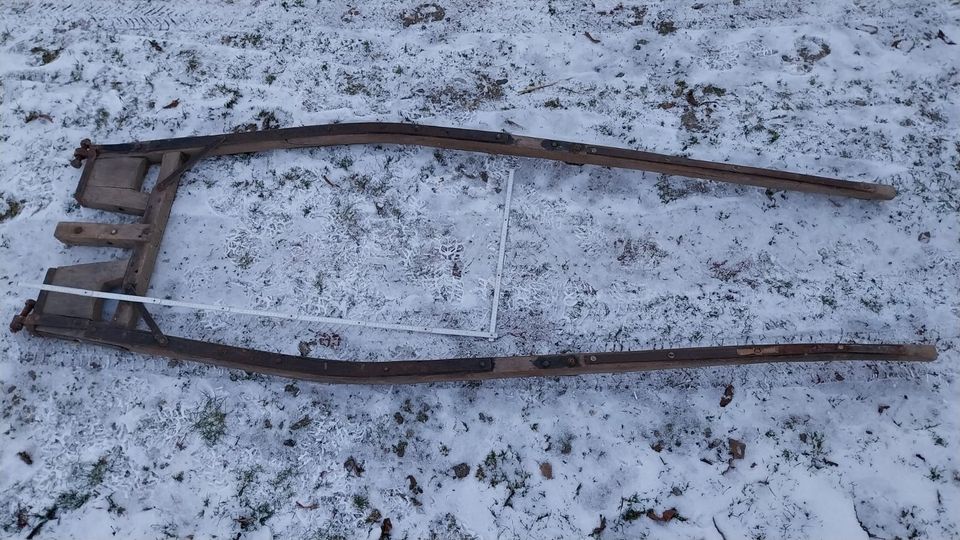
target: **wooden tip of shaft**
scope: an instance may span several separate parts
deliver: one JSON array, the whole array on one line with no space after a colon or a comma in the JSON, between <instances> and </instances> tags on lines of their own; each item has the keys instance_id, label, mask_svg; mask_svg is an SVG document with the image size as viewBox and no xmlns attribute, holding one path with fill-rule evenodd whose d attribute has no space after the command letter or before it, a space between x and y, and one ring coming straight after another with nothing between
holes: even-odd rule
<instances>
[{"instance_id":1,"label":"wooden tip of shaft","mask_svg":"<svg viewBox=\"0 0 960 540\"><path fill-rule=\"evenodd\" d=\"M876 199L883 200L891 200L895 198L897 194L896 188L890 185L876 184L874 190L875 195L876 193Z\"/></svg>"},{"instance_id":2,"label":"wooden tip of shaft","mask_svg":"<svg viewBox=\"0 0 960 540\"><path fill-rule=\"evenodd\" d=\"M936 360L938 356L938 353L935 346L931 345L926 345L917 344L913 345L904 345L903 348L904 356L911 360L928 362Z\"/></svg>"}]
</instances>

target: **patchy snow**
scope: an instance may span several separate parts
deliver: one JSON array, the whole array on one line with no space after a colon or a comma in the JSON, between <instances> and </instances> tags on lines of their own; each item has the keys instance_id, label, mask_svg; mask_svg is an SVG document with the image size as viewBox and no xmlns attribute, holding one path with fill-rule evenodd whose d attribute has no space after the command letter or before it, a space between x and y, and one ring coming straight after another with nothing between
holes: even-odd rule
<instances>
[{"instance_id":1,"label":"patchy snow","mask_svg":"<svg viewBox=\"0 0 960 540\"><path fill-rule=\"evenodd\" d=\"M497 341L417 335L154 309L169 333L289 352L348 359L395 359L794 340L920 341L938 345L940 360L924 365L860 363L745 367L577 378L390 387L337 387L302 383L2 333L0 368L0 528L4 536L61 538L122 537L377 538L387 517L395 538L595 537L606 538L945 538L958 536L960 416L956 362L960 319L960 108L960 9L956 2L703 0L637 4L610 1L400 2L154 2L90 0L81 4L9 1L0 6L0 283L0 312L10 317L33 292L14 288L18 281L39 281L47 267L118 257L114 250L62 247L51 235L56 221L119 218L76 206L71 197L79 174L66 163L80 138L109 142L341 121L417 121L588 141L896 185L901 195L889 202L852 201L595 168L410 148L329 148L207 160L187 175L173 212L151 295L320 315L482 329L489 314L506 173L517 168ZM745 443L745 457L729 464L730 438ZM679 516L664 524L649 518L672 508ZM718 404L728 384L735 394L727 407Z\"/></svg>"}]
</instances>

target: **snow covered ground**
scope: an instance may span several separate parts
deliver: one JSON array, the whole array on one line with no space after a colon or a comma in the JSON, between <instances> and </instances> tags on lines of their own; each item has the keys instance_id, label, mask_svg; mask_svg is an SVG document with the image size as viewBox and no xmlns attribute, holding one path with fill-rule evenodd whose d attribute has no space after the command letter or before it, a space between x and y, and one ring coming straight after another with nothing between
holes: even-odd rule
<instances>
[{"instance_id":1,"label":"snow covered ground","mask_svg":"<svg viewBox=\"0 0 960 540\"><path fill-rule=\"evenodd\" d=\"M15 283L41 280L47 267L119 257L110 250L62 247L52 236L56 221L118 218L78 207L71 198L79 174L66 163L81 138L110 142L343 121L414 121L588 141L895 185L901 193L893 202L862 202L594 168L409 148L331 148L209 160L185 176L150 295L280 311L480 329L489 314L506 172L517 169L498 341L416 335L154 309L168 333L293 353L344 359L393 359L804 340L936 343L941 355L937 363L761 366L594 377L395 387L336 387L302 383L2 333L0 337L0 530L4 537L380 538L387 518L394 538L947 538L960 536L960 385L957 378L960 282L960 5L953 1L710 0L636 3L504 0L385 1L28 2L9 0L0 5L0 315L11 317L33 293ZM745 444L744 459L730 460L731 439ZM734 399L719 405L728 384ZM654 520L673 507L676 518Z\"/></svg>"}]
</instances>

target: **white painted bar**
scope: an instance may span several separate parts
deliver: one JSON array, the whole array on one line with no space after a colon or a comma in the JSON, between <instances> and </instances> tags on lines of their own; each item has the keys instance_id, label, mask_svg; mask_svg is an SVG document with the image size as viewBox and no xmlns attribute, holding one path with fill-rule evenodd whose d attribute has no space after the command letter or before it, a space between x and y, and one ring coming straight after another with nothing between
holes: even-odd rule
<instances>
[{"instance_id":1,"label":"white painted bar","mask_svg":"<svg viewBox=\"0 0 960 540\"><path fill-rule=\"evenodd\" d=\"M487 332L385 323L379 323L318 316L287 314L276 312L188 302L106 292L44 284L26 283L18 283L22 287L74 295L112 300L203 310L280 319L323 323L328 324L404 331L445 335L495 339L495 334Z\"/></svg>"},{"instance_id":2,"label":"white painted bar","mask_svg":"<svg viewBox=\"0 0 960 540\"><path fill-rule=\"evenodd\" d=\"M505 255L505 250L513 190L515 169L511 169L508 176L507 183L507 189L501 231L498 261L495 278L493 303L489 331L492 339L496 337L496 324L500 298L501 284Z\"/></svg>"}]
</instances>

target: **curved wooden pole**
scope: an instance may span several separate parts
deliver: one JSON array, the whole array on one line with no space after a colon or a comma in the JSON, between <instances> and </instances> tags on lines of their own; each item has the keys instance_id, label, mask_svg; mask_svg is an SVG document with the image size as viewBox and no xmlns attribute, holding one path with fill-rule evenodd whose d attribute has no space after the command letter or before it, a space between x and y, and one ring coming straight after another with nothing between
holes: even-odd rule
<instances>
[{"instance_id":1,"label":"curved wooden pole","mask_svg":"<svg viewBox=\"0 0 960 540\"><path fill-rule=\"evenodd\" d=\"M159 342L152 332L122 328L106 323L54 316L33 314L26 317L26 324L34 333L104 345L146 355L200 362L229 368L331 384L388 384L567 376L766 363L842 361L931 361L937 358L936 348L930 345L813 343L809 344L772 344L614 352L572 353L546 355L390 361L350 361L301 357L170 336Z\"/></svg>"},{"instance_id":2,"label":"curved wooden pole","mask_svg":"<svg viewBox=\"0 0 960 540\"><path fill-rule=\"evenodd\" d=\"M146 158L154 163L159 163L164 153L179 152L189 155L226 155L282 149L362 144L400 144L552 160L581 165L594 165L705 179L777 190L788 190L873 200L888 200L895 197L897 191L892 186L860 182L753 167L705 161L628 149L559 140L514 135L507 133L402 123L368 122L308 126L252 132L164 139L120 144L94 145L85 140L75 153L74 165L79 166L81 160L91 157L121 156Z\"/></svg>"}]
</instances>

